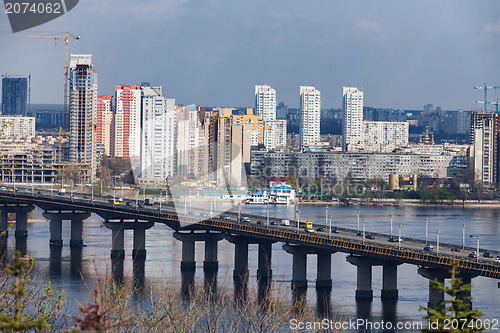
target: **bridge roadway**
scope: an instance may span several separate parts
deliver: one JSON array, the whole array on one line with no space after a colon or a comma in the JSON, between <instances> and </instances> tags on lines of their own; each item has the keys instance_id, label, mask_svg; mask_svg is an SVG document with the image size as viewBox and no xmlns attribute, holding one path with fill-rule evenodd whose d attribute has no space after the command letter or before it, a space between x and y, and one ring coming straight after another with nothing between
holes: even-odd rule
<instances>
[{"instance_id":1,"label":"bridge roadway","mask_svg":"<svg viewBox=\"0 0 500 333\"><path fill-rule=\"evenodd\" d=\"M404 238L401 244L388 242L389 235L370 233L375 239L365 239L357 234L355 229L335 228L337 232L329 234L329 229L323 225L314 225L314 230L322 226L326 231L305 232L304 228L299 230L294 226L282 226L277 218L270 218L269 222L277 222L267 226L266 217L243 215L250 218L250 222L239 222L235 212L224 212L229 218L223 220L220 216L199 218L207 212L190 210L190 216L182 216L182 221L193 222L187 224L181 223L173 205L164 205L162 211L154 207L143 207L129 206L122 203L118 205L107 202L105 198L95 197L93 201L89 198L73 198L51 194L39 191L35 194L28 191L0 191L0 204L5 208L17 206L37 206L50 214L86 213L95 213L107 221L106 226L113 230L113 240L120 232L112 226L117 222L122 228L146 230L156 223L163 223L176 231L174 236L183 242L183 261L180 267L194 267L194 242L204 240L199 231L222 233L231 242L235 243L235 275L237 275L238 261L248 261L248 243L269 244L276 242L284 243L283 249L294 255L293 277L292 282L297 281L299 285L305 281L305 266L305 254L318 254L318 275L326 276L326 284L331 286L331 262L321 261L328 267L324 273L320 265L320 257L337 252L349 253L348 261L358 267L358 290L366 289L371 292L371 267L376 265L396 267L403 263L419 265L419 274L429 278L445 279L454 264L466 282L479 275L500 280L500 265L489 258L483 258L480 254L477 259L469 258L467 253L476 249L468 248L457 253L451 249L458 246L447 244L440 244L438 254L435 242L433 251L424 251L425 242L417 239ZM208 243L213 242L206 240L206 263L210 264L210 260L217 262L216 245L214 254L209 255ZM237 258L242 250L238 248L238 239L246 241L246 257ZM369 275L369 284L364 286L360 281L363 275ZM387 268L388 282L391 274L397 276L397 271ZM270 262L270 255L263 246L259 254L267 255ZM123 252L123 244L118 244L117 250ZM264 266L259 263L259 270L264 270ZM241 268L243 273L247 271L246 267ZM134 245L134 251L140 249ZM196 235L191 240L189 235ZM480 253L488 250L481 249ZM123 231L121 237L123 242Z\"/></svg>"}]
</instances>

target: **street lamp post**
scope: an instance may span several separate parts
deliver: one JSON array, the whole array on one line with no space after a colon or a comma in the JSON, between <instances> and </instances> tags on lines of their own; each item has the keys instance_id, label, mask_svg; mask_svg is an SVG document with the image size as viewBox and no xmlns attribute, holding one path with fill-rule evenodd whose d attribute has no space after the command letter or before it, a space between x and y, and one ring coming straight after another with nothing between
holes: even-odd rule
<instances>
[{"instance_id":1,"label":"street lamp post","mask_svg":"<svg viewBox=\"0 0 500 333\"><path fill-rule=\"evenodd\" d=\"M439 243L440 231L438 228L436 232L437 234L437 241L436 252L439 253Z\"/></svg>"},{"instance_id":2,"label":"street lamp post","mask_svg":"<svg viewBox=\"0 0 500 333\"><path fill-rule=\"evenodd\" d=\"M357 214L357 232L361 231L360 230L360 212L358 209Z\"/></svg>"},{"instance_id":3,"label":"street lamp post","mask_svg":"<svg viewBox=\"0 0 500 333\"><path fill-rule=\"evenodd\" d=\"M363 220L363 238L362 243L365 244L365 236L366 224L366 220Z\"/></svg>"},{"instance_id":4,"label":"street lamp post","mask_svg":"<svg viewBox=\"0 0 500 333\"><path fill-rule=\"evenodd\" d=\"M331 238L332 230L332 215L329 215L329 238Z\"/></svg>"},{"instance_id":5,"label":"street lamp post","mask_svg":"<svg viewBox=\"0 0 500 333\"><path fill-rule=\"evenodd\" d=\"M328 206L326 206L325 209L326 209L325 218L325 227L329 226L328 225Z\"/></svg>"},{"instance_id":6,"label":"street lamp post","mask_svg":"<svg viewBox=\"0 0 500 333\"><path fill-rule=\"evenodd\" d=\"M477 261L479 261L480 251L480 243L479 245L480 240L480 236L478 233L477 238Z\"/></svg>"},{"instance_id":7,"label":"street lamp post","mask_svg":"<svg viewBox=\"0 0 500 333\"><path fill-rule=\"evenodd\" d=\"M428 218L426 218L425 221L425 242L427 246L428 243Z\"/></svg>"},{"instance_id":8,"label":"street lamp post","mask_svg":"<svg viewBox=\"0 0 500 333\"><path fill-rule=\"evenodd\" d=\"M300 215L300 211L295 212L297 213L296 226L297 224L297 234L299 231L299 227Z\"/></svg>"},{"instance_id":9,"label":"street lamp post","mask_svg":"<svg viewBox=\"0 0 500 333\"><path fill-rule=\"evenodd\" d=\"M390 220L390 238L394 237L393 236L393 217L394 217L391 213Z\"/></svg>"},{"instance_id":10,"label":"street lamp post","mask_svg":"<svg viewBox=\"0 0 500 333\"><path fill-rule=\"evenodd\" d=\"M239 202L238 205L238 219L237 223L240 224L241 216L241 202Z\"/></svg>"},{"instance_id":11,"label":"street lamp post","mask_svg":"<svg viewBox=\"0 0 500 333\"><path fill-rule=\"evenodd\" d=\"M462 235L463 233L462 238L463 238L462 241L462 249L465 249L465 230L466 226L464 222L462 225L462 232L463 230Z\"/></svg>"},{"instance_id":12,"label":"street lamp post","mask_svg":"<svg viewBox=\"0 0 500 333\"><path fill-rule=\"evenodd\" d=\"M270 207L271 206L267 205L267 215L266 228L269 228L269 219Z\"/></svg>"},{"instance_id":13,"label":"street lamp post","mask_svg":"<svg viewBox=\"0 0 500 333\"><path fill-rule=\"evenodd\" d=\"M402 226L403 225L399 224L399 228L398 243L398 250L402 249L401 248L401 232Z\"/></svg>"}]
</instances>

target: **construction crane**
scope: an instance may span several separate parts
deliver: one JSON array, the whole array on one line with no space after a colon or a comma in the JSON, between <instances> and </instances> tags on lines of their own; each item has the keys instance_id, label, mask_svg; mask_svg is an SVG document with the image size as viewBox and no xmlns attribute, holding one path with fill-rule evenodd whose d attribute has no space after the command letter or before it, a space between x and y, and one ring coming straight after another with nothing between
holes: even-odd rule
<instances>
[{"instance_id":1,"label":"construction crane","mask_svg":"<svg viewBox=\"0 0 500 333\"><path fill-rule=\"evenodd\" d=\"M487 90L490 89L496 89L500 88L500 86L487 86L485 82L484 85L485 86L477 86L473 88L476 89L484 89L484 102L481 102L476 101L474 102L483 104L484 103L484 111L488 110L487 109L487 104L489 104L489 102L487 102Z\"/></svg>"},{"instance_id":2,"label":"construction crane","mask_svg":"<svg viewBox=\"0 0 500 333\"><path fill-rule=\"evenodd\" d=\"M78 36L76 36L68 32L64 32L64 35L57 35L35 36L29 36L26 38L47 39L54 39L55 41L59 40L64 39L65 43L65 53L64 76L64 121L63 125L67 130L67 124L68 112L67 108L68 104L68 43L70 39L77 40L81 38Z\"/></svg>"}]
</instances>

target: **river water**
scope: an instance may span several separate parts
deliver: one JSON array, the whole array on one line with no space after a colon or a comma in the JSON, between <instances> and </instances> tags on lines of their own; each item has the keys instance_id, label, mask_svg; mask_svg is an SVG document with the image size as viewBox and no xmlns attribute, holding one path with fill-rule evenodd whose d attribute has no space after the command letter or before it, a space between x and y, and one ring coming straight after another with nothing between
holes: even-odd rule
<instances>
[{"instance_id":1,"label":"river water","mask_svg":"<svg viewBox=\"0 0 500 333\"><path fill-rule=\"evenodd\" d=\"M333 225L356 229L359 209L361 220L365 219L367 232L390 233L390 215L394 215L394 233L398 232L397 225L402 224L402 236L425 239L425 219L428 219L429 240L436 241L436 230L440 229L440 242L462 245L462 224L466 223L466 246L476 247L476 234L480 234L480 247L500 252L500 209L480 209L405 207L329 207L328 214L333 214ZM70 222L63 222L64 245L60 262L51 261L49 245L49 224L44 222L30 223L28 229L27 253L35 258L40 276L46 276L56 289L64 289L70 301L76 305L88 301L88 293L82 277L91 288L95 280L95 270L104 271L110 266L111 231L101 226L102 219L93 214L84 224L84 247L82 251L81 261L72 262L69 248ZM373 282L374 298L371 303L359 303L355 302L356 276L356 267L348 263L344 253L332 254L332 272L333 286L330 302L330 311L345 319L367 318L371 321L389 320L395 322L420 321L425 312L419 311L419 306L426 306L428 299L428 281L417 273L417 266L408 264L399 265L398 274L399 300L395 303L382 302L380 295L382 284L382 267L373 267ZM146 243L147 256L144 267L145 286L155 280L170 279L180 283L181 243L172 237L172 230L163 225L158 224L147 232ZM500 319L500 290L497 286L497 280L479 277L472 280L473 307L485 313L483 318ZM277 283L289 286L291 278L292 256L281 249L282 244L276 242L273 246L272 261L273 276ZM232 277L234 246L225 240L219 243L219 261L218 284L233 289ZM315 306L318 298L315 288L316 270L316 258L311 254L308 258L307 276L309 283L307 297L310 304ZM326 211L323 206L300 206L300 219L324 224ZM133 273L131 256L133 239L131 231L125 231L125 259L123 264L124 280L132 279ZM257 256L257 245L249 245L249 284L256 284ZM203 285L203 268L204 248L200 242L196 247L197 268L194 279L196 284ZM274 217L294 219L295 206L272 206L269 214ZM267 208L263 206L243 206L243 213L266 216ZM13 231L9 234L9 253L14 244ZM37 210L34 218L41 218L41 212Z\"/></svg>"}]
</instances>

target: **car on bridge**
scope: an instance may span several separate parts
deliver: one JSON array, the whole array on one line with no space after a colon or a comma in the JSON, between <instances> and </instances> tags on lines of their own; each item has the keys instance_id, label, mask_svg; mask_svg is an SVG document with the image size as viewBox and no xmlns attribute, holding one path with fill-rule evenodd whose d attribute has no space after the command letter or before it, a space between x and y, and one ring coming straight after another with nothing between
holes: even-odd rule
<instances>
[{"instance_id":1,"label":"car on bridge","mask_svg":"<svg viewBox=\"0 0 500 333\"><path fill-rule=\"evenodd\" d=\"M454 252L460 252L461 250L460 246L455 246L451 248L451 251Z\"/></svg>"},{"instance_id":2,"label":"car on bridge","mask_svg":"<svg viewBox=\"0 0 500 333\"><path fill-rule=\"evenodd\" d=\"M496 263L500 264L500 258L496 258L492 261L495 263Z\"/></svg>"},{"instance_id":3,"label":"car on bridge","mask_svg":"<svg viewBox=\"0 0 500 333\"><path fill-rule=\"evenodd\" d=\"M364 237L367 239L375 239L375 236L370 234L368 234Z\"/></svg>"},{"instance_id":4,"label":"car on bridge","mask_svg":"<svg viewBox=\"0 0 500 333\"><path fill-rule=\"evenodd\" d=\"M271 220L270 225L277 225L277 222L276 221L272 221Z\"/></svg>"},{"instance_id":5,"label":"car on bridge","mask_svg":"<svg viewBox=\"0 0 500 333\"><path fill-rule=\"evenodd\" d=\"M316 231L312 228L306 228L305 231L307 233L313 233Z\"/></svg>"},{"instance_id":6,"label":"car on bridge","mask_svg":"<svg viewBox=\"0 0 500 333\"><path fill-rule=\"evenodd\" d=\"M468 256L468 257L473 258L478 258L478 253L475 251L471 252L470 252Z\"/></svg>"},{"instance_id":7,"label":"car on bridge","mask_svg":"<svg viewBox=\"0 0 500 333\"><path fill-rule=\"evenodd\" d=\"M242 222L251 222L250 218L248 217L241 217L240 220Z\"/></svg>"},{"instance_id":8,"label":"car on bridge","mask_svg":"<svg viewBox=\"0 0 500 333\"><path fill-rule=\"evenodd\" d=\"M264 224L264 222L260 220L256 222L258 223L256 224L260 225Z\"/></svg>"},{"instance_id":9,"label":"car on bridge","mask_svg":"<svg viewBox=\"0 0 500 333\"><path fill-rule=\"evenodd\" d=\"M315 230L319 232L323 232L326 230L324 228L320 227Z\"/></svg>"},{"instance_id":10,"label":"car on bridge","mask_svg":"<svg viewBox=\"0 0 500 333\"><path fill-rule=\"evenodd\" d=\"M485 252L483 255L483 257L488 258L492 258L495 256L490 252Z\"/></svg>"},{"instance_id":11,"label":"car on bridge","mask_svg":"<svg viewBox=\"0 0 500 333\"><path fill-rule=\"evenodd\" d=\"M434 247L432 244L427 244L424 248L425 251L433 251Z\"/></svg>"},{"instance_id":12,"label":"car on bridge","mask_svg":"<svg viewBox=\"0 0 500 333\"><path fill-rule=\"evenodd\" d=\"M1 187L0 190L3 191L7 191L7 188L5 187Z\"/></svg>"},{"instance_id":13,"label":"car on bridge","mask_svg":"<svg viewBox=\"0 0 500 333\"><path fill-rule=\"evenodd\" d=\"M401 241L402 243L403 239L402 237L400 238L396 236L392 236L394 237L391 237L387 240L390 242L399 242Z\"/></svg>"}]
</instances>

